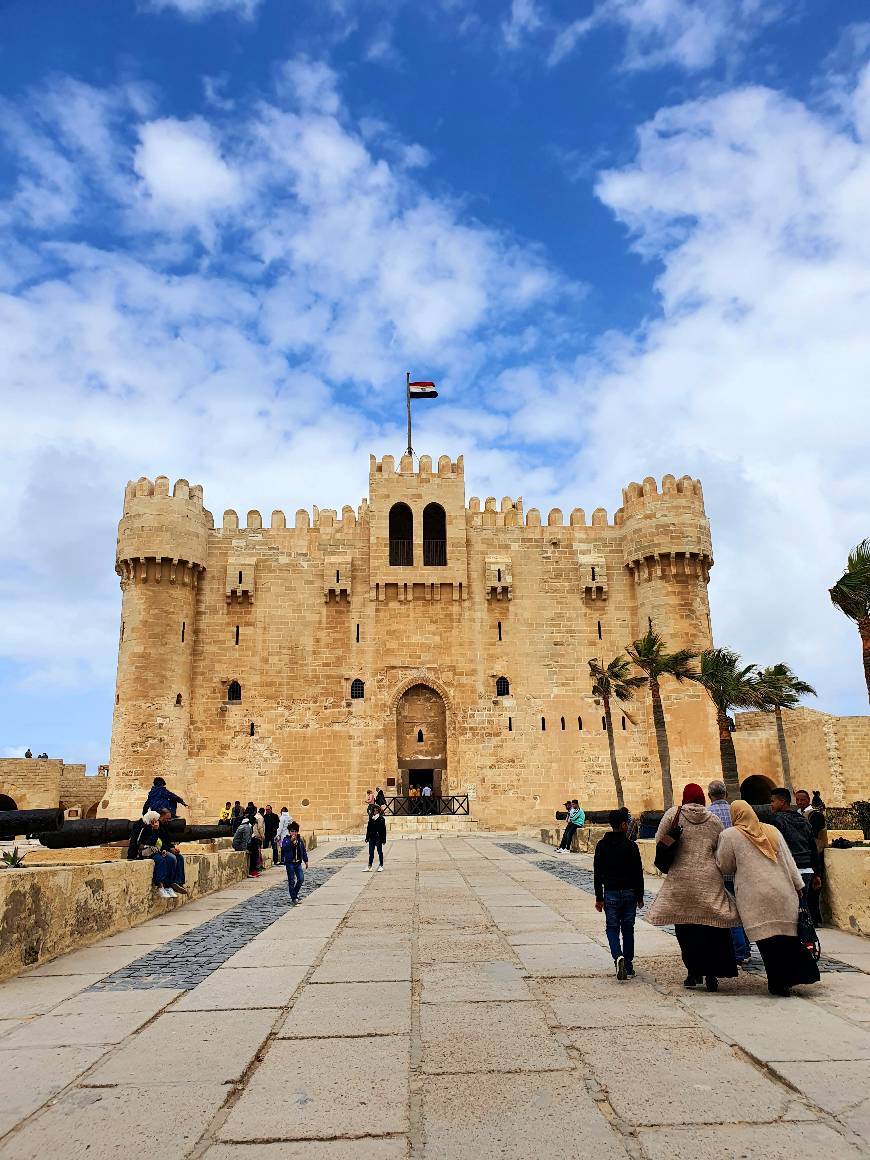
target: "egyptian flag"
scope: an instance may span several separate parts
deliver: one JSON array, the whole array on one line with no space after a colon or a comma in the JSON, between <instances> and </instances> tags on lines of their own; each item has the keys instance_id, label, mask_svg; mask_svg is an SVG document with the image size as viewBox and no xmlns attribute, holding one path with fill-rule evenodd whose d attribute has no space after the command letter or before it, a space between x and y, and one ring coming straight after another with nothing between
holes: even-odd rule
<instances>
[{"instance_id":1,"label":"egyptian flag","mask_svg":"<svg viewBox=\"0 0 870 1160\"><path fill-rule=\"evenodd\" d=\"M408 387L409 395L411 400L420 399L430 399L438 397L438 393L435 387L435 383L430 381L418 381L414 382L409 382Z\"/></svg>"}]
</instances>

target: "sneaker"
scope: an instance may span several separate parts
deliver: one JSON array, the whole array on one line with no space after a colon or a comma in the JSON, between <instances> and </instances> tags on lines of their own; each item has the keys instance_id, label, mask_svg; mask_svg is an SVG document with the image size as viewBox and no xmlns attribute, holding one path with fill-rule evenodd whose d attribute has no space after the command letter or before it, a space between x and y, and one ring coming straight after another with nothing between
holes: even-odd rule
<instances>
[{"instance_id":1,"label":"sneaker","mask_svg":"<svg viewBox=\"0 0 870 1160\"><path fill-rule=\"evenodd\" d=\"M689 974L684 981L683 986L688 989L693 988L700 984L701 980L690 974Z\"/></svg>"},{"instance_id":2,"label":"sneaker","mask_svg":"<svg viewBox=\"0 0 870 1160\"><path fill-rule=\"evenodd\" d=\"M379 865L377 869L377 872L381 873L384 869L383 865Z\"/></svg>"},{"instance_id":3,"label":"sneaker","mask_svg":"<svg viewBox=\"0 0 870 1160\"><path fill-rule=\"evenodd\" d=\"M636 973L631 963L626 963L626 974L628 978L636 978Z\"/></svg>"},{"instance_id":4,"label":"sneaker","mask_svg":"<svg viewBox=\"0 0 870 1160\"><path fill-rule=\"evenodd\" d=\"M175 883L172 888L175 892L184 895L189 894L187 889L183 884Z\"/></svg>"},{"instance_id":5,"label":"sneaker","mask_svg":"<svg viewBox=\"0 0 870 1160\"><path fill-rule=\"evenodd\" d=\"M170 887L165 888L165 897L169 898L173 898L177 897L176 892Z\"/></svg>"},{"instance_id":6,"label":"sneaker","mask_svg":"<svg viewBox=\"0 0 870 1160\"><path fill-rule=\"evenodd\" d=\"M165 887L159 886L157 889L157 893L159 897L165 898L169 898L170 896Z\"/></svg>"},{"instance_id":7,"label":"sneaker","mask_svg":"<svg viewBox=\"0 0 870 1160\"><path fill-rule=\"evenodd\" d=\"M626 981L627 975L624 957L621 954L616 960L616 976L619 981Z\"/></svg>"},{"instance_id":8,"label":"sneaker","mask_svg":"<svg viewBox=\"0 0 870 1160\"><path fill-rule=\"evenodd\" d=\"M363 872L371 872L372 870L372 866L368 866L363 868Z\"/></svg>"},{"instance_id":9,"label":"sneaker","mask_svg":"<svg viewBox=\"0 0 870 1160\"><path fill-rule=\"evenodd\" d=\"M714 976L707 976L705 979L705 987L708 992L717 992L719 988L718 978Z\"/></svg>"}]
</instances>

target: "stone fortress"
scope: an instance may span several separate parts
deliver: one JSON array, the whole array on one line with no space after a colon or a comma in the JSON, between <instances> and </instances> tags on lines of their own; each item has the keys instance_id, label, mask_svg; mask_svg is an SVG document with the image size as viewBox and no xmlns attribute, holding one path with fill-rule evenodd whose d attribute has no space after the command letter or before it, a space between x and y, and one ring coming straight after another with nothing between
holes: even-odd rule
<instances>
[{"instance_id":1,"label":"stone fortress","mask_svg":"<svg viewBox=\"0 0 870 1160\"><path fill-rule=\"evenodd\" d=\"M243 528L235 511L226 511L219 528L203 505L203 488L163 477L128 484L116 548L123 595L109 781L101 816L135 817L155 775L161 775L189 802L188 817L212 821L228 798L288 805L295 817L325 833L358 828L364 791L380 784L389 796L428 782L437 795L469 794L472 821L486 828L529 828L548 822L569 793L591 808L609 808L615 799L601 705L591 696L588 660L616 656L652 622L671 647L706 648L712 643L707 586L713 556L700 483L688 477L630 484L612 521L601 507L592 513L524 510L522 499L466 499L463 459L370 459L369 495L357 509L297 511L292 528L278 510L265 528L259 511L249 511ZM670 684L663 688L675 782L719 769L714 713L702 688ZM614 703L615 744L627 802L635 809L659 807L662 792L648 697L641 693L626 713Z\"/></svg>"}]
</instances>

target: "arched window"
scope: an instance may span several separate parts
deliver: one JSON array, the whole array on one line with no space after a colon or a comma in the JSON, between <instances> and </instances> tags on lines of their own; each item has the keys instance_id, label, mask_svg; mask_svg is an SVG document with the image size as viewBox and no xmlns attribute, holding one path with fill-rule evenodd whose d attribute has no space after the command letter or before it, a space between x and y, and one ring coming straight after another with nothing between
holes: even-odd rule
<instances>
[{"instance_id":1,"label":"arched window","mask_svg":"<svg viewBox=\"0 0 870 1160\"><path fill-rule=\"evenodd\" d=\"M182 695L179 691L176 696L175 702L176 706L181 706L183 702L182 701Z\"/></svg>"},{"instance_id":2,"label":"arched window","mask_svg":"<svg viewBox=\"0 0 870 1160\"><path fill-rule=\"evenodd\" d=\"M392 505L389 514L389 562L391 566L413 566L413 514L409 506L402 502Z\"/></svg>"},{"instance_id":3,"label":"arched window","mask_svg":"<svg viewBox=\"0 0 870 1160\"><path fill-rule=\"evenodd\" d=\"M350 695L351 699L364 699L365 693L365 684L361 679L357 678L352 681L350 689Z\"/></svg>"},{"instance_id":4,"label":"arched window","mask_svg":"<svg viewBox=\"0 0 870 1160\"><path fill-rule=\"evenodd\" d=\"M578 716L577 720L578 724L578 731L582 731L583 729L583 721L582 716Z\"/></svg>"},{"instance_id":5,"label":"arched window","mask_svg":"<svg viewBox=\"0 0 870 1160\"><path fill-rule=\"evenodd\" d=\"M501 676L496 679L496 696L499 697L510 695L510 684L508 678Z\"/></svg>"},{"instance_id":6,"label":"arched window","mask_svg":"<svg viewBox=\"0 0 870 1160\"><path fill-rule=\"evenodd\" d=\"M422 729L417 730L417 743L420 744L424 742L424 734Z\"/></svg>"},{"instance_id":7,"label":"arched window","mask_svg":"<svg viewBox=\"0 0 870 1160\"><path fill-rule=\"evenodd\" d=\"M228 685L227 694L227 700L230 702L237 702L242 700L242 691L239 682L234 680Z\"/></svg>"},{"instance_id":8,"label":"arched window","mask_svg":"<svg viewBox=\"0 0 870 1160\"><path fill-rule=\"evenodd\" d=\"M443 566L447 565L446 538L446 515L444 509L440 504L432 502L426 505L423 512L423 562L425 566Z\"/></svg>"}]
</instances>

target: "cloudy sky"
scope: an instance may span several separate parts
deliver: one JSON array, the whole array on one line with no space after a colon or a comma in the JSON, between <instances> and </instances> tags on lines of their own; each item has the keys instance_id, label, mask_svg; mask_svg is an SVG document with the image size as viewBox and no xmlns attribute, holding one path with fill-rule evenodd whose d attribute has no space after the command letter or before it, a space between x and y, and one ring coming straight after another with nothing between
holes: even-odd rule
<instances>
[{"instance_id":1,"label":"cloudy sky","mask_svg":"<svg viewBox=\"0 0 870 1160\"><path fill-rule=\"evenodd\" d=\"M784 660L819 688L819 709L867 713L857 634L826 597L850 547L870 532L870 24L860 0L369 0L89 0L85 9L66 0L6 0L0 32L0 457L0 755L37 750L95 764L108 756L120 599L112 562L125 481L158 473L202 483L210 510L356 504L366 492L368 453L402 450L404 370L439 380L441 400L419 406L418 450L466 454L469 494L523 494L527 507L619 507L621 486L647 475L691 473L703 479L717 557L710 590L716 640L763 664Z\"/></svg>"}]
</instances>

